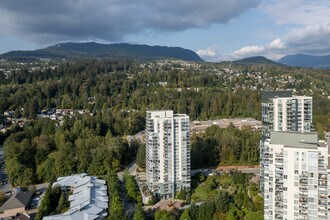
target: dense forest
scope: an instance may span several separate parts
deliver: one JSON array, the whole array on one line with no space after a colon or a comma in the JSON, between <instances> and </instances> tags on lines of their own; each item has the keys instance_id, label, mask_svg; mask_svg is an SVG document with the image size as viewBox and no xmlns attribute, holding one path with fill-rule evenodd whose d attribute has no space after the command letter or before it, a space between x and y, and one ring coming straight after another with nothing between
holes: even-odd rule
<instances>
[{"instance_id":1,"label":"dense forest","mask_svg":"<svg viewBox=\"0 0 330 220\"><path fill-rule=\"evenodd\" d=\"M62 176L85 172L95 175L105 175L110 170L118 171L125 165L131 162L135 156L140 143L136 141L132 141L129 143L126 139L119 136L113 137L108 127L103 124L102 120L86 115L79 118L67 118L62 125L57 127L54 121L44 118L29 123L24 129L10 135L4 143L6 171L10 182L13 186L18 186L25 187L40 182L53 182L58 176ZM106 116L102 119L106 121Z\"/></svg>"},{"instance_id":2,"label":"dense forest","mask_svg":"<svg viewBox=\"0 0 330 220\"><path fill-rule=\"evenodd\" d=\"M88 109L93 112L103 109L111 109L112 114L117 120L125 118L120 112L127 110L136 110L144 117L145 109L172 109L176 112L187 112L192 119L201 118L246 116L259 117L260 107L259 94L250 90L230 91L222 91L223 80L216 78L212 75L208 74L181 71L155 72L144 69L143 73L136 70L127 63L92 63L82 63L66 64L53 70L31 73L23 71L10 75L8 79L3 80L1 88L0 111L25 109L17 113L17 116L21 115L28 118L34 118L39 109L51 108ZM164 82L172 86L166 87L159 86L159 82ZM185 88L191 87L202 88L197 91ZM179 93L178 88L183 88Z\"/></svg>"},{"instance_id":3,"label":"dense forest","mask_svg":"<svg viewBox=\"0 0 330 220\"><path fill-rule=\"evenodd\" d=\"M237 129L231 124L228 128L224 129L217 126L212 126L205 131L205 133L192 135L191 142L191 163L192 169L198 169L204 167L208 167L220 165L254 165L259 164L259 147L260 133L252 130L250 127L244 127L241 131Z\"/></svg>"},{"instance_id":4,"label":"dense forest","mask_svg":"<svg viewBox=\"0 0 330 220\"><path fill-rule=\"evenodd\" d=\"M132 161L137 157L137 162L143 169L145 164L145 146L135 139L129 142L124 138L120 136L113 136L110 129L105 112L101 118L93 117L89 115L78 116L77 118L71 118L67 117L62 125L57 126L55 122L46 118L41 118L30 123L23 129L19 129L8 137L4 144L5 154L5 162L10 183L14 186L26 187L32 184L43 182L52 182L59 176L68 175L79 172L87 172L94 175L104 175L110 170L119 170ZM259 132L252 131L250 127L245 127L241 130L236 129L232 125L225 129L214 126L207 129L205 133L192 135L191 142L191 160L192 168L211 167L209 166L240 164L248 165L258 164L259 156Z\"/></svg>"},{"instance_id":5,"label":"dense forest","mask_svg":"<svg viewBox=\"0 0 330 220\"><path fill-rule=\"evenodd\" d=\"M310 70L305 75L297 69L267 66L262 66L267 75L262 75L263 81L256 77L250 76L261 71L259 66L243 67L236 67L242 74L238 76L222 74L216 72L223 67L206 64L196 67L183 67L178 64L170 66L159 66L143 64L133 61L82 60L74 62L49 64L32 72L27 66L12 69L11 73L6 75L3 71L0 71L0 113L9 110L15 111L15 117L35 118L37 113L44 109L54 108L87 109L94 113L104 110L110 110L117 131L112 131L114 135L131 134L145 126L139 121L145 117L145 109L172 109L176 112L187 113L193 119L204 119L230 117L251 117L260 119L260 89L294 89L297 94L314 96L314 106L315 124L319 123L318 128L330 128L330 120L322 120L329 118L330 100L321 93L327 92L329 95L330 75L326 70ZM136 126L125 126L135 120L141 126L136 129L128 129ZM285 82L281 88L278 82L278 76L283 76ZM290 75L298 80L294 83L287 80ZM254 85L257 89L251 89Z\"/></svg>"},{"instance_id":6,"label":"dense forest","mask_svg":"<svg viewBox=\"0 0 330 220\"><path fill-rule=\"evenodd\" d=\"M278 70L270 66L267 74L261 82L247 74L257 70L261 67L242 68L237 66L238 71L247 73L236 77L213 73L214 66L207 65L196 67L165 66L144 65L131 61L80 60L75 62L51 64L31 72L29 67L14 68L8 76L0 70L0 112L11 110L15 111L15 116L20 117L35 118L37 113L42 109L54 108L87 109L92 112L96 112L102 109L110 109L112 116L120 121L129 117L124 110L133 110L128 114L136 114L144 117L145 109L172 109L176 112L187 113L193 119L206 119L224 117L249 117L260 118L260 94L259 89L275 89L280 87L274 77L284 74L292 74L298 81L294 83L286 82L283 88L295 89L298 94L314 96L314 115L328 115L329 100L320 93L319 89L327 89L330 82L330 73L325 71L321 72L313 71L306 77L296 70L282 68ZM240 87L234 88L238 85L255 85L259 90L252 90L248 88ZM321 119L314 117L317 121L323 124ZM165 87L161 82L166 82ZM330 127L328 121L326 127Z\"/></svg>"}]
</instances>

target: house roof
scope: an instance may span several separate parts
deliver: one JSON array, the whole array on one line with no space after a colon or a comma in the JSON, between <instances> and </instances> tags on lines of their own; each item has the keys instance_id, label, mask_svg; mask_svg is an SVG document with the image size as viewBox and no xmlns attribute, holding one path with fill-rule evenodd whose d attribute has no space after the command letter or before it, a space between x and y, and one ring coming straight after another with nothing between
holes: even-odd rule
<instances>
[{"instance_id":1,"label":"house roof","mask_svg":"<svg viewBox=\"0 0 330 220\"><path fill-rule=\"evenodd\" d=\"M90 214L77 211L76 211L68 215L64 215L62 214L45 217L44 216L43 220L92 220L99 219L106 216L107 215L102 215L104 216Z\"/></svg>"},{"instance_id":2,"label":"house roof","mask_svg":"<svg viewBox=\"0 0 330 220\"><path fill-rule=\"evenodd\" d=\"M0 211L3 211L11 209L19 208L23 207L27 207L29 204L31 200L31 198L33 194L33 192L21 192L19 193L18 193L9 198L0 208Z\"/></svg>"},{"instance_id":3,"label":"house roof","mask_svg":"<svg viewBox=\"0 0 330 220\"><path fill-rule=\"evenodd\" d=\"M25 213L17 215L14 219L11 220L30 220L30 216Z\"/></svg>"}]
</instances>

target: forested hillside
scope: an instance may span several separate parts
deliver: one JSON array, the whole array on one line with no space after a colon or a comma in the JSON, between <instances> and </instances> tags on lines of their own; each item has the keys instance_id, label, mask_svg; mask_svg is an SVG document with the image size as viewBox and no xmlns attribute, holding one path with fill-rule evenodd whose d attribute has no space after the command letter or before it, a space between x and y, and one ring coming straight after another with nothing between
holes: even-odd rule
<instances>
[{"instance_id":1,"label":"forested hillside","mask_svg":"<svg viewBox=\"0 0 330 220\"><path fill-rule=\"evenodd\" d=\"M102 44L93 42L75 43L68 42L58 44L42 49L31 51L11 51L0 55L0 59L6 59L18 61L26 60L27 61L43 59L53 59L57 60L66 59L77 59L89 57L100 58L111 58L116 59L120 58L133 59L142 59L140 60L149 59L149 60L156 59L162 59L166 58L171 59L179 59L189 61L203 61L194 51L178 47L154 46L122 43L116 44Z\"/></svg>"}]
</instances>

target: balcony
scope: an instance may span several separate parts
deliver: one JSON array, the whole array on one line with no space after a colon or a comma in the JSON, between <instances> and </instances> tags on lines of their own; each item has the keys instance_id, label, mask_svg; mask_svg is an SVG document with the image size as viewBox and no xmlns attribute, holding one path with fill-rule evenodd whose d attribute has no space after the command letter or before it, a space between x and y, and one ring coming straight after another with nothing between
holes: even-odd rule
<instances>
[{"instance_id":1,"label":"balcony","mask_svg":"<svg viewBox=\"0 0 330 220\"><path fill-rule=\"evenodd\" d=\"M277 208L279 208L283 209L283 203L281 202L275 202L275 207Z\"/></svg>"},{"instance_id":2,"label":"balcony","mask_svg":"<svg viewBox=\"0 0 330 220\"><path fill-rule=\"evenodd\" d=\"M275 214L275 219L283 219L283 214Z\"/></svg>"},{"instance_id":3,"label":"balcony","mask_svg":"<svg viewBox=\"0 0 330 220\"><path fill-rule=\"evenodd\" d=\"M319 187L326 188L327 186L327 181L321 180L319 180L318 185Z\"/></svg>"},{"instance_id":4,"label":"balcony","mask_svg":"<svg viewBox=\"0 0 330 220\"><path fill-rule=\"evenodd\" d=\"M322 213L327 213L327 206L325 205L320 205L318 211Z\"/></svg>"},{"instance_id":5,"label":"balcony","mask_svg":"<svg viewBox=\"0 0 330 220\"><path fill-rule=\"evenodd\" d=\"M318 203L319 206L326 207L327 205L327 200L319 200Z\"/></svg>"},{"instance_id":6,"label":"balcony","mask_svg":"<svg viewBox=\"0 0 330 220\"><path fill-rule=\"evenodd\" d=\"M283 174L280 174L276 173L275 175L275 179L282 179L283 178Z\"/></svg>"},{"instance_id":7,"label":"balcony","mask_svg":"<svg viewBox=\"0 0 330 220\"><path fill-rule=\"evenodd\" d=\"M300 197L299 200L299 202L302 204L300 205L304 204L307 204L308 200L307 201L307 197ZM307 196L307 192L306 195Z\"/></svg>"},{"instance_id":8,"label":"balcony","mask_svg":"<svg viewBox=\"0 0 330 220\"><path fill-rule=\"evenodd\" d=\"M283 173L283 168L275 168L275 172L281 174L279 173Z\"/></svg>"},{"instance_id":9,"label":"balcony","mask_svg":"<svg viewBox=\"0 0 330 220\"><path fill-rule=\"evenodd\" d=\"M299 206L300 210L306 211L308 209L308 205L306 204L300 204Z\"/></svg>"},{"instance_id":10,"label":"balcony","mask_svg":"<svg viewBox=\"0 0 330 220\"><path fill-rule=\"evenodd\" d=\"M305 178L302 177L299 182L300 184L304 185L308 184L308 180L306 176Z\"/></svg>"},{"instance_id":11,"label":"balcony","mask_svg":"<svg viewBox=\"0 0 330 220\"><path fill-rule=\"evenodd\" d=\"M326 181L327 179L327 175L325 174L320 174L319 176L319 180L321 180Z\"/></svg>"},{"instance_id":12,"label":"balcony","mask_svg":"<svg viewBox=\"0 0 330 220\"><path fill-rule=\"evenodd\" d=\"M283 201L283 197L277 196L275 196L275 201L282 202Z\"/></svg>"},{"instance_id":13,"label":"balcony","mask_svg":"<svg viewBox=\"0 0 330 220\"><path fill-rule=\"evenodd\" d=\"M276 157L275 162L278 163L283 163L283 155L282 157L278 158L280 157Z\"/></svg>"},{"instance_id":14,"label":"balcony","mask_svg":"<svg viewBox=\"0 0 330 220\"><path fill-rule=\"evenodd\" d=\"M308 189L306 185L304 185L299 188L301 191L307 191Z\"/></svg>"},{"instance_id":15,"label":"balcony","mask_svg":"<svg viewBox=\"0 0 330 220\"><path fill-rule=\"evenodd\" d=\"M283 185L283 180L280 179L276 179L275 182L276 185Z\"/></svg>"}]
</instances>

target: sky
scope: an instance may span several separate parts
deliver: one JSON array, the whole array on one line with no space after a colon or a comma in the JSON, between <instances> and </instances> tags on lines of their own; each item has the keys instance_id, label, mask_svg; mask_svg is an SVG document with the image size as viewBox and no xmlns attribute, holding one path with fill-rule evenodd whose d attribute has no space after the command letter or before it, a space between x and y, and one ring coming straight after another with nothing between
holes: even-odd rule
<instances>
[{"instance_id":1,"label":"sky","mask_svg":"<svg viewBox=\"0 0 330 220\"><path fill-rule=\"evenodd\" d=\"M0 0L0 53L16 50L32 50L63 42L80 42L93 41L101 43L128 43L182 47L196 52L204 59L210 61L235 60L253 56L264 56L272 60L276 60L286 55L301 53L316 55L330 54L330 0L192 0L168 0L164 1L146 0L31 0Z\"/></svg>"}]
</instances>

